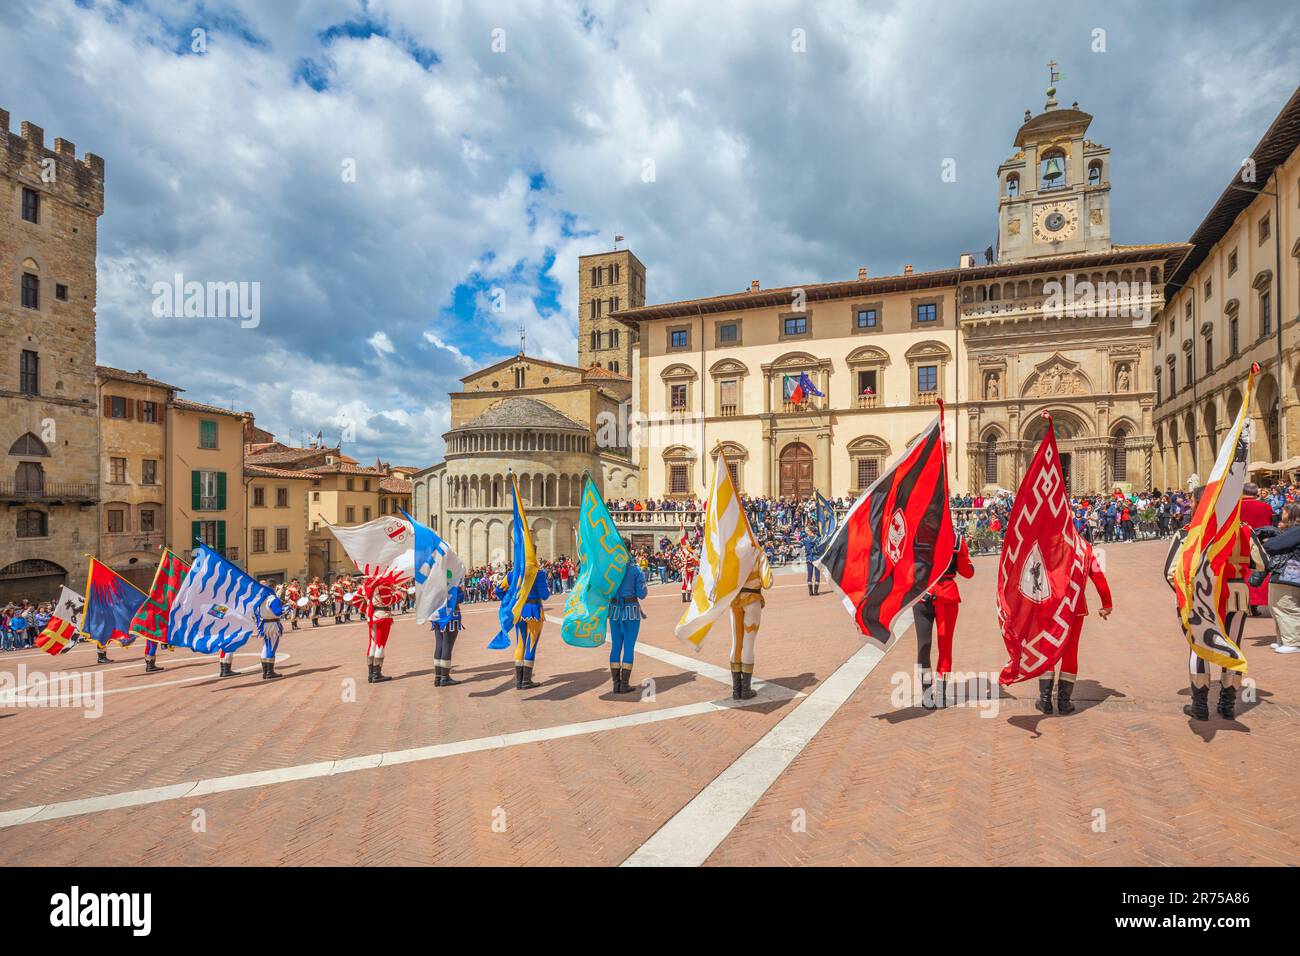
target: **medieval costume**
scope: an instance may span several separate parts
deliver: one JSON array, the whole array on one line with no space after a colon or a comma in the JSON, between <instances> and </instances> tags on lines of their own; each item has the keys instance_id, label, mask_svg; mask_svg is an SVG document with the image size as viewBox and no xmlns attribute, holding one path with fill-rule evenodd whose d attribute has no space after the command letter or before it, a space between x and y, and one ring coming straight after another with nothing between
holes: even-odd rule
<instances>
[{"instance_id":1,"label":"medieval costume","mask_svg":"<svg viewBox=\"0 0 1300 956\"><path fill-rule=\"evenodd\" d=\"M1071 701L1073 685L1077 681L1079 640L1084 622L1089 613L1085 587L1079 594L1077 611L1056 666L1058 671L1056 711L1063 715L1071 714L1076 708ZM1085 544L1085 559L1088 576L1100 597L1102 605L1099 615L1103 620L1110 616L1112 608L1112 598L1105 575L1089 544ZM1053 671L1049 671L1046 675L1039 678L1040 697L1034 705L1045 714L1052 714Z\"/></svg>"},{"instance_id":2,"label":"medieval costume","mask_svg":"<svg viewBox=\"0 0 1300 956\"><path fill-rule=\"evenodd\" d=\"M974 569L965 539L961 538L944 573L913 607L913 611L917 641L917 666L920 672L922 691L922 706L928 709L945 704L947 695L947 676L952 668L952 646L961 599L956 580L957 574L966 579L973 577ZM933 632L937 623L938 634L938 688L931 668L931 649Z\"/></svg>"},{"instance_id":3,"label":"medieval costume","mask_svg":"<svg viewBox=\"0 0 1300 956\"><path fill-rule=\"evenodd\" d=\"M629 561L619 586L612 599L608 616L611 643L610 670L614 693L627 693L636 689L630 685L630 676L633 666L635 646L641 622L646 617L638 601L647 597L647 587L644 573L635 562Z\"/></svg>"},{"instance_id":4,"label":"medieval costume","mask_svg":"<svg viewBox=\"0 0 1300 956\"><path fill-rule=\"evenodd\" d=\"M272 679L281 676L274 671L274 665L279 643L283 633L281 614L275 612L275 607L283 607L276 598L268 597L263 603L260 610L261 633L263 644L261 659L262 679ZM283 613L289 613L285 609Z\"/></svg>"},{"instance_id":5,"label":"medieval costume","mask_svg":"<svg viewBox=\"0 0 1300 956\"><path fill-rule=\"evenodd\" d=\"M803 546L806 564L808 596L816 596L819 592L821 576L821 570L815 563L824 549L824 543L813 533L805 532Z\"/></svg>"},{"instance_id":6,"label":"medieval costume","mask_svg":"<svg viewBox=\"0 0 1300 956\"><path fill-rule=\"evenodd\" d=\"M771 588L773 577L769 561L765 552L760 549L758 558L731 606L733 638L731 657L733 688L732 698L738 700L752 699L757 694L751 688L755 654L755 644L765 601L762 591Z\"/></svg>"},{"instance_id":7,"label":"medieval costume","mask_svg":"<svg viewBox=\"0 0 1300 956\"><path fill-rule=\"evenodd\" d=\"M368 627L368 647L367 651L368 683L386 682L392 678L381 673L386 646L393 622L391 612L387 609L398 601L397 589L401 583L398 573L388 572L378 576L365 578L360 589L364 602L362 606Z\"/></svg>"},{"instance_id":8,"label":"medieval costume","mask_svg":"<svg viewBox=\"0 0 1300 956\"><path fill-rule=\"evenodd\" d=\"M448 592L447 601L435 612L431 625L435 633L435 686L450 686L461 683L450 676L451 660L455 642L459 632L464 629L460 607L462 596L460 586L452 586Z\"/></svg>"},{"instance_id":9,"label":"medieval costume","mask_svg":"<svg viewBox=\"0 0 1300 956\"><path fill-rule=\"evenodd\" d=\"M682 546L682 603L690 603L693 583L699 563L698 558L693 550L688 546Z\"/></svg>"},{"instance_id":10,"label":"medieval costume","mask_svg":"<svg viewBox=\"0 0 1300 956\"><path fill-rule=\"evenodd\" d=\"M532 680L536 652L545 618L542 602L551 596L544 574L538 573L535 577L516 626L515 664L516 670L516 689L530 689L542 686ZM503 582L502 595L506 591Z\"/></svg>"}]
</instances>

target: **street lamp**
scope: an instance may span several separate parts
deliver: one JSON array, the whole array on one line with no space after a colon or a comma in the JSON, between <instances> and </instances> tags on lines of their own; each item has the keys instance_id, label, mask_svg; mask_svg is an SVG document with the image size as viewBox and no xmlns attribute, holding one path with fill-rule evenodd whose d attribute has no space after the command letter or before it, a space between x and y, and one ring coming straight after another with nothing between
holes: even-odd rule
<instances>
[{"instance_id":1,"label":"street lamp","mask_svg":"<svg viewBox=\"0 0 1300 956\"><path fill-rule=\"evenodd\" d=\"M1275 242L1275 269L1277 330L1276 328L1278 409L1279 419L1279 462L1284 464L1287 459L1287 442L1286 409L1284 398L1285 376L1283 365L1283 336L1284 314L1282 284L1282 270L1280 198L1278 192L1232 184L1229 188L1257 195L1273 197L1275 208L1272 225Z\"/></svg>"}]
</instances>

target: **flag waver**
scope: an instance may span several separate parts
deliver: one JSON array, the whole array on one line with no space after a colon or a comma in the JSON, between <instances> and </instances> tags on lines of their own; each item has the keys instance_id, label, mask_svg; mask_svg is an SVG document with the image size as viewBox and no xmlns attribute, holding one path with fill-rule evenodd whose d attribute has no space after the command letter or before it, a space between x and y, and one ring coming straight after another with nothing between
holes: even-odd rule
<instances>
[{"instance_id":1,"label":"flag waver","mask_svg":"<svg viewBox=\"0 0 1300 956\"><path fill-rule=\"evenodd\" d=\"M461 559L432 529L417 521L402 509L401 513L414 532L414 543L412 555L412 580L416 590L415 609L417 624L427 624L447 600L450 589L461 585L466 570ZM403 561L399 560L397 570L400 574Z\"/></svg>"},{"instance_id":2,"label":"flag waver","mask_svg":"<svg viewBox=\"0 0 1300 956\"><path fill-rule=\"evenodd\" d=\"M519 496L517 477L511 472L509 476L513 507L511 568L507 581L507 592L500 605L499 616L500 631L488 645L490 649L504 649L510 647L511 633L520 620L526 602L538 572L536 552L526 514Z\"/></svg>"},{"instance_id":3,"label":"flag waver","mask_svg":"<svg viewBox=\"0 0 1300 956\"><path fill-rule=\"evenodd\" d=\"M135 635L130 632L130 625L136 612L148 596L96 559L91 558L86 590L87 600L82 623L82 631L103 651L111 641L126 647L134 641Z\"/></svg>"},{"instance_id":4,"label":"flag waver","mask_svg":"<svg viewBox=\"0 0 1300 956\"><path fill-rule=\"evenodd\" d=\"M136 612L132 619L129 630L133 635L142 636L147 640L162 644L167 644L168 621L171 605L190 566L178 557L169 548L165 547L146 600Z\"/></svg>"},{"instance_id":5,"label":"flag waver","mask_svg":"<svg viewBox=\"0 0 1300 956\"><path fill-rule=\"evenodd\" d=\"M912 624L912 615L906 613L948 568L955 546L948 491L942 404L938 417L853 505L815 563L822 568L841 595L860 632L883 647Z\"/></svg>"},{"instance_id":6,"label":"flag waver","mask_svg":"<svg viewBox=\"0 0 1300 956\"><path fill-rule=\"evenodd\" d=\"M62 653L71 643L76 632L72 624L63 620L56 616L51 616L45 628L35 640L35 646L53 656Z\"/></svg>"},{"instance_id":7,"label":"flag waver","mask_svg":"<svg viewBox=\"0 0 1300 956\"><path fill-rule=\"evenodd\" d=\"M698 568L693 581L689 605L676 626L675 635L698 649L714 624L726 615L761 555L761 548L749 524L724 457L720 454L717 459L703 526Z\"/></svg>"},{"instance_id":8,"label":"flag waver","mask_svg":"<svg viewBox=\"0 0 1300 956\"><path fill-rule=\"evenodd\" d=\"M1177 600L1179 617L1185 636L1193 652L1204 661L1244 675L1248 671L1244 652L1229 636L1223 612L1226 602L1226 567L1240 532L1240 510L1242 491L1246 479L1250 432L1248 425L1258 365L1254 363L1248 376L1243 402L1231 429L1226 434L1174 564L1172 580Z\"/></svg>"},{"instance_id":9,"label":"flag waver","mask_svg":"<svg viewBox=\"0 0 1300 956\"><path fill-rule=\"evenodd\" d=\"M260 638L263 634L261 608L266 601L272 601L271 610L277 617L283 613L283 608L271 589L259 583L217 552L200 543L193 553L194 560L172 600L167 625L167 643L174 647L184 647L199 653L234 652L255 634Z\"/></svg>"},{"instance_id":10,"label":"flag waver","mask_svg":"<svg viewBox=\"0 0 1300 956\"><path fill-rule=\"evenodd\" d=\"M617 591L627 567L630 556L594 483L588 473L584 486L578 533L578 551L581 558L581 570L566 600L561 639L570 645L582 647L597 647L604 643L610 602Z\"/></svg>"},{"instance_id":11,"label":"flag waver","mask_svg":"<svg viewBox=\"0 0 1300 956\"><path fill-rule=\"evenodd\" d=\"M1088 575L1087 545L1075 529L1050 416L1045 416L1049 426L1025 474L1010 516L1000 559L997 597L999 621L1010 660L999 675L999 683L1005 685L1029 679L1051 670L1062 655L1073 624L1079 612Z\"/></svg>"},{"instance_id":12,"label":"flag waver","mask_svg":"<svg viewBox=\"0 0 1300 956\"><path fill-rule=\"evenodd\" d=\"M326 524L354 564L367 576L378 575L391 569L398 569L408 578L414 575L415 530L411 521L395 516L387 516L354 526L342 527Z\"/></svg>"}]
</instances>

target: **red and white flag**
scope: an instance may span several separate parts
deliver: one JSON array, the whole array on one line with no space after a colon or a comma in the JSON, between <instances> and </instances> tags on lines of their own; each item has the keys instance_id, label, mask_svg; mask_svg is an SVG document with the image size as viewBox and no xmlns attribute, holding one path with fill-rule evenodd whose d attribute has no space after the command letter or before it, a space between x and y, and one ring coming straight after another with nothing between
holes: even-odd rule
<instances>
[{"instance_id":1,"label":"red and white flag","mask_svg":"<svg viewBox=\"0 0 1300 956\"><path fill-rule=\"evenodd\" d=\"M1087 545L1074 527L1050 416L1046 416L1049 427L1020 485L1005 534L1000 563L997 596L1000 625L1010 660L999 675L1002 686L1033 678L1052 668L1061 656L1065 642L1083 600L1083 590L1088 578Z\"/></svg>"}]
</instances>

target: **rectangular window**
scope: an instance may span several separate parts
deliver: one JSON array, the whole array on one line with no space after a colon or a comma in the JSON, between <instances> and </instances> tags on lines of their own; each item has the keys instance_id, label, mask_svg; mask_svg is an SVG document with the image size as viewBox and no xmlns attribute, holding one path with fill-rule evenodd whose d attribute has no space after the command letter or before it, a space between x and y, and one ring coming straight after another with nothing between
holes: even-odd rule
<instances>
[{"instance_id":1,"label":"rectangular window","mask_svg":"<svg viewBox=\"0 0 1300 956\"><path fill-rule=\"evenodd\" d=\"M275 550L278 552L284 552L289 550L289 529L281 527L275 530Z\"/></svg>"},{"instance_id":2,"label":"rectangular window","mask_svg":"<svg viewBox=\"0 0 1300 956\"><path fill-rule=\"evenodd\" d=\"M68 287L64 284L56 283L55 290L56 299L62 301L68 301Z\"/></svg>"},{"instance_id":3,"label":"rectangular window","mask_svg":"<svg viewBox=\"0 0 1300 956\"><path fill-rule=\"evenodd\" d=\"M39 309L39 278L31 273L24 273L21 282L21 302L23 307L33 309Z\"/></svg>"},{"instance_id":4,"label":"rectangular window","mask_svg":"<svg viewBox=\"0 0 1300 956\"><path fill-rule=\"evenodd\" d=\"M315 491L311 493L313 502L318 502L321 500L319 491Z\"/></svg>"},{"instance_id":5,"label":"rectangular window","mask_svg":"<svg viewBox=\"0 0 1300 956\"><path fill-rule=\"evenodd\" d=\"M874 398L877 393L877 370L862 370L857 373L857 392L860 397L868 399Z\"/></svg>"},{"instance_id":6,"label":"rectangular window","mask_svg":"<svg viewBox=\"0 0 1300 956\"><path fill-rule=\"evenodd\" d=\"M110 457L110 482L114 483L121 484L126 482L126 459L121 457Z\"/></svg>"},{"instance_id":7,"label":"rectangular window","mask_svg":"<svg viewBox=\"0 0 1300 956\"><path fill-rule=\"evenodd\" d=\"M289 506L289 491L287 487L276 487L276 508L285 508Z\"/></svg>"},{"instance_id":8,"label":"rectangular window","mask_svg":"<svg viewBox=\"0 0 1300 956\"><path fill-rule=\"evenodd\" d=\"M346 478L346 491L355 491L355 478Z\"/></svg>"},{"instance_id":9,"label":"rectangular window","mask_svg":"<svg viewBox=\"0 0 1300 956\"><path fill-rule=\"evenodd\" d=\"M688 490L688 483L687 466L684 464L672 464L669 469L670 485L669 490L671 494L685 494Z\"/></svg>"},{"instance_id":10,"label":"rectangular window","mask_svg":"<svg viewBox=\"0 0 1300 956\"><path fill-rule=\"evenodd\" d=\"M40 194L36 191L27 187L23 187L22 192L22 219L28 222L35 223L39 223Z\"/></svg>"},{"instance_id":11,"label":"rectangular window","mask_svg":"<svg viewBox=\"0 0 1300 956\"><path fill-rule=\"evenodd\" d=\"M363 479L363 491L367 492L371 491L371 483L370 479Z\"/></svg>"},{"instance_id":12,"label":"rectangular window","mask_svg":"<svg viewBox=\"0 0 1300 956\"><path fill-rule=\"evenodd\" d=\"M1205 368L1207 372L1212 371L1214 367L1212 341L1212 336L1206 336L1204 343L1205 349Z\"/></svg>"},{"instance_id":13,"label":"rectangular window","mask_svg":"<svg viewBox=\"0 0 1300 956\"><path fill-rule=\"evenodd\" d=\"M1238 265L1238 254L1236 249L1229 254L1228 261L1228 275L1231 276L1237 271Z\"/></svg>"},{"instance_id":14,"label":"rectangular window","mask_svg":"<svg viewBox=\"0 0 1300 956\"><path fill-rule=\"evenodd\" d=\"M212 549L221 550L224 546L224 542L219 539L224 536L219 534L219 526L225 522L211 521L199 521L194 523L195 538Z\"/></svg>"},{"instance_id":15,"label":"rectangular window","mask_svg":"<svg viewBox=\"0 0 1300 956\"><path fill-rule=\"evenodd\" d=\"M720 411L722 415L729 416L737 414L738 394L738 380L730 379L719 382L720 404Z\"/></svg>"},{"instance_id":16,"label":"rectangular window","mask_svg":"<svg viewBox=\"0 0 1300 956\"><path fill-rule=\"evenodd\" d=\"M1207 279L1204 284L1204 297L1207 301L1212 296L1212 279ZM1190 314L1190 302L1187 309L1189 316Z\"/></svg>"},{"instance_id":17,"label":"rectangular window","mask_svg":"<svg viewBox=\"0 0 1300 956\"><path fill-rule=\"evenodd\" d=\"M158 423L158 403L151 401L139 401L137 405L139 416L139 420L146 423Z\"/></svg>"},{"instance_id":18,"label":"rectangular window","mask_svg":"<svg viewBox=\"0 0 1300 956\"><path fill-rule=\"evenodd\" d=\"M1154 371L1155 397L1155 401L1157 405L1162 401L1162 373L1160 368L1156 368Z\"/></svg>"},{"instance_id":19,"label":"rectangular window","mask_svg":"<svg viewBox=\"0 0 1300 956\"><path fill-rule=\"evenodd\" d=\"M805 335L808 329L806 316L788 316L783 319L783 336L794 336Z\"/></svg>"},{"instance_id":20,"label":"rectangular window","mask_svg":"<svg viewBox=\"0 0 1300 956\"><path fill-rule=\"evenodd\" d=\"M348 524L355 523L355 506L347 506L345 512L345 519Z\"/></svg>"},{"instance_id":21,"label":"rectangular window","mask_svg":"<svg viewBox=\"0 0 1300 956\"><path fill-rule=\"evenodd\" d=\"M689 347L689 330L685 329L675 329L670 332L670 347L674 349L683 349Z\"/></svg>"},{"instance_id":22,"label":"rectangular window","mask_svg":"<svg viewBox=\"0 0 1300 956\"><path fill-rule=\"evenodd\" d=\"M369 506L363 507L363 522L369 522L372 517L372 510Z\"/></svg>"},{"instance_id":23,"label":"rectangular window","mask_svg":"<svg viewBox=\"0 0 1300 956\"><path fill-rule=\"evenodd\" d=\"M141 484L152 485L157 484L157 470L158 460L144 459L141 463Z\"/></svg>"},{"instance_id":24,"label":"rectangular window","mask_svg":"<svg viewBox=\"0 0 1300 956\"><path fill-rule=\"evenodd\" d=\"M687 407L687 384L674 384L670 386L671 400L671 409L675 411L685 410Z\"/></svg>"},{"instance_id":25,"label":"rectangular window","mask_svg":"<svg viewBox=\"0 0 1300 956\"><path fill-rule=\"evenodd\" d=\"M380 503L380 515L385 517L388 513L388 498L381 498Z\"/></svg>"},{"instance_id":26,"label":"rectangular window","mask_svg":"<svg viewBox=\"0 0 1300 956\"><path fill-rule=\"evenodd\" d=\"M917 366L917 388L919 393L924 393L937 391L937 365Z\"/></svg>"},{"instance_id":27,"label":"rectangular window","mask_svg":"<svg viewBox=\"0 0 1300 956\"><path fill-rule=\"evenodd\" d=\"M266 553L266 534L265 529L259 528L252 529L251 548L252 552L257 553Z\"/></svg>"},{"instance_id":28,"label":"rectangular window","mask_svg":"<svg viewBox=\"0 0 1300 956\"><path fill-rule=\"evenodd\" d=\"M1269 215L1265 215L1260 221L1259 228L1259 244L1261 245L1268 240L1271 234L1271 223Z\"/></svg>"},{"instance_id":29,"label":"rectangular window","mask_svg":"<svg viewBox=\"0 0 1300 956\"><path fill-rule=\"evenodd\" d=\"M877 479L879 475L879 460L874 458L858 458L857 463L857 488L864 489L870 487Z\"/></svg>"},{"instance_id":30,"label":"rectangular window","mask_svg":"<svg viewBox=\"0 0 1300 956\"><path fill-rule=\"evenodd\" d=\"M156 530L156 511L152 508L142 508L139 513L139 530L142 532L152 532Z\"/></svg>"},{"instance_id":31,"label":"rectangular window","mask_svg":"<svg viewBox=\"0 0 1300 956\"><path fill-rule=\"evenodd\" d=\"M1229 356L1237 356L1239 346L1238 333L1238 318L1234 315L1229 322Z\"/></svg>"},{"instance_id":32,"label":"rectangular window","mask_svg":"<svg viewBox=\"0 0 1300 956\"><path fill-rule=\"evenodd\" d=\"M107 512L107 531L110 533L123 533L125 530L125 512L121 509L109 509Z\"/></svg>"},{"instance_id":33,"label":"rectangular window","mask_svg":"<svg viewBox=\"0 0 1300 956\"><path fill-rule=\"evenodd\" d=\"M720 344L734 344L738 339L738 327L735 322L720 324L718 331L718 340Z\"/></svg>"},{"instance_id":34,"label":"rectangular window","mask_svg":"<svg viewBox=\"0 0 1300 956\"><path fill-rule=\"evenodd\" d=\"M602 300L598 299L591 299L591 318L598 318L601 316Z\"/></svg>"},{"instance_id":35,"label":"rectangular window","mask_svg":"<svg viewBox=\"0 0 1300 956\"><path fill-rule=\"evenodd\" d=\"M116 419L125 419L127 416L127 399L120 396L109 396L109 412L108 417Z\"/></svg>"},{"instance_id":36,"label":"rectangular window","mask_svg":"<svg viewBox=\"0 0 1300 956\"><path fill-rule=\"evenodd\" d=\"M20 391L24 394L34 396L39 395L39 357L37 352L30 350L22 350L20 358Z\"/></svg>"},{"instance_id":37,"label":"rectangular window","mask_svg":"<svg viewBox=\"0 0 1300 956\"><path fill-rule=\"evenodd\" d=\"M200 420L200 447L204 449L216 449L218 446L218 429L217 422L212 420Z\"/></svg>"},{"instance_id":38,"label":"rectangular window","mask_svg":"<svg viewBox=\"0 0 1300 956\"><path fill-rule=\"evenodd\" d=\"M223 471L192 471L193 481L193 496L192 509L198 511L226 510L226 475Z\"/></svg>"},{"instance_id":39,"label":"rectangular window","mask_svg":"<svg viewBox=\"0 0 1300 956\"><path fill-rule=\"evenodd\" d=\"M260 486L255 486L252 488L253 496L252 507L265 507L265 488Z\"/></svg>"},{"instance_id":40,"label":"rectangular window","mask_svg":"<svg viewBox=\"0 0 1300 956\"><path fill-rule=\"evenodd\" d=\"M877 327L878 321L878 313L876 309L859 309L856 314L856 327L859 329L872 329Z\"/></svg>"},{"instance_id":41,"label":"rectangular window","mask_svg":"<svg viewBox=\"0 0 1300 956\"><path fill-rule=\"evenodd\" d=\"M916 322L920 323L937 321L937 303L921 303L916 306Z\"/></svg>"}]
</instances>

